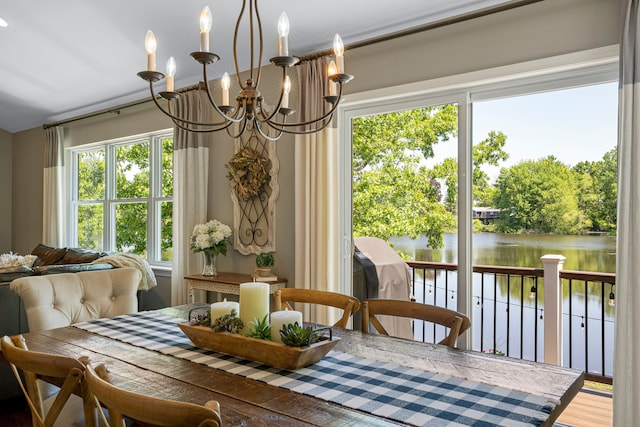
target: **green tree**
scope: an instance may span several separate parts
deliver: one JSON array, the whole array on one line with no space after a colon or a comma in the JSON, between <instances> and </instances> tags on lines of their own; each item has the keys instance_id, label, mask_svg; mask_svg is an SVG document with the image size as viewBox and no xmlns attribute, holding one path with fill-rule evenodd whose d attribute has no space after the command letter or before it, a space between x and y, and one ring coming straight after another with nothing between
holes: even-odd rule
<instances>
[{"instance_id":1,"label":"green tree","mask_svg":"<svg viewBox=\"0 0 640 427\"><path fill-rule=\"evenodd\" d=\"M120 252L131 252L147 257L147 245L148 201L150 184L150 145L148 141L143 142L118 146L115 150L115 197L117 201L115 206L116 240L114 249ZM78 199L86 202L95 201L80 205L78 211L78 244L83 247L102 250L103 222L103 202L105 198L105 153L104 149L78 153ZM171 196L173 187L172 165L173 153L173 138L165 138L161 141L162 183L162 196ZM161 248L163 260L171 260L172 236L172 202L165 202L160 203L161 227Z\"/></svg>"},{"instance_id":2,"label":"green tree","mask_svg":"<svg viewBox=\"0 0 640 427\"><path fill-rule=\"evenodd\" d=\"M353 227L354 236L368 235L388 239L393 236L410 236L415 239L424 234L433 248L442 246L442 233L455 224L453 217L440 202L441 197L440 186L429 169L421 164L424 159L433 157L433 145L454 135L457 127L457 109L453 104L365 117L354 120L353 137Z\"/></svg>"},{"instance_id":3,"label":"green tree","mask_svg":"<svg viewBox=\"0 0 640 427\"><path fill-rule=\"evenodd\" d=\"M536 161L532 160L523 161L508 168L502 168L497 180L494 206L501 209L501 216L496 225L499 231L508 232L523 232L534 231L547 233L568 234L575 234L589 227L590 222L578 207L576 176L569 167L551 156Z\"/></svg>"},{"instance_id":4,"label":"green tree","mask_svg":"<svg viewBox=\"0 0 640 427\"><path fill-rule=\"evenodd\" d=\"M102 201L105 196L105 153L103 149L98 149L79 153L77 161L78 163L78 181L77 196L78 200L86 203L80 204L77 211L78 231L78 245L88 249L101 250L103 241L103 222Z\"/></svg>"},{"instance_id":5,"label":"green tree","mask_svg":"<svg viewBox=\"0 0 640 427\"><path fill-rule=\"evenodd\" d=\"M149 147L149 141L139 143L123 145L116 148L116 199L123 200L132 200L131 202L119 203L116 207L116 250L120 252L130 252L146 257L147 251L147 217L148 207L146 202L133 202L133 200L148 197L150 184L149 161L150 152Z\"/></svg>"},{"instance_id":6,"label":"green tree","mask_svg":"<svg viewBox=\"0 0 640 427\"><path fill-rule=\"evenodd\" d=\"M593 231L615 232L617 223L617 147L604 154L602 160L593 162L589 161L580 162L573 168L579 184L578 199L579 207L590 219Z\"/></svg>"},{"instance_id":7,"label":"green tree","mask_svg":"<svg viewBox=\"0 0 640 427\"><path fill-rule=\"evenodd\" d=\"M509 158L509 154L503 149L507 141L507 136L503 133L499 131L490 131L488 137L477 144L473 146L472 156L473 168L473 199L476 206L491 206L495 196L495 189L490 182L490 178L487 173L482 170L481 166L486 165L495 166L499 166L500 162L505 161Z\"/></svg>"},{"instance_id":8,"label":"green tree","mask_svg":"<svg viewBox=\"0 0 640 427\"><path fill-rule=\"evenodd\" d=\"M500 162L508 159L509 155L504 149L507 139L506 135L498 131L490 131L488 137L472 147L472 159L473 173L472 177L473 193L474 202L476 206L492 206L495 190L490 183L490 177L480 168L484 165L498 166ZM457 184L458 162L455 158L446 158L440 163L434 166L433 171L434 176L439 179L444 181L446 188L446 194L444 200L447 210L455 214L457 210L458 188Z\"/></svg>"},{"instance_id":9,"label":"green tree","mask_svg":"<svg viewBox=\"0 0 640 427\"><path fill-rule=\"evenodd\" d=\"M433 147L457 135L457 106L453 104L358 118L353 121L353 232L356 236L376 236L387 240L393 236L427 237L430 248L442 247L444 232L452 230L456 223L457 189L457 161L453 158L444 159L431 169L426 166L426 160L434 157ZM507 138L499 132L492 132L489 137L474 148L474 167L478 168L483 164L497 164L508 157L503 148ZM488 177L480 171L474 175L474 185L478 184L481 194L489 193ZM442 185L446 187L446 195L443 200Z\"/></svg>"}]
</instances>

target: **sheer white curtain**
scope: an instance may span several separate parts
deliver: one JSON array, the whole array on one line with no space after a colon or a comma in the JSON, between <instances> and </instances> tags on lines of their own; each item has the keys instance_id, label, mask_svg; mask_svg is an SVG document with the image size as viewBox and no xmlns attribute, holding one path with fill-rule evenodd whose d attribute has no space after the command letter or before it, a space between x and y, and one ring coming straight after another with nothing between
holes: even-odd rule
<instances>
[{"instance_id":1,"label":"sheer white curtain","mask_svg":"<svg viewBox=\"0 0 640 427\"><path fill-rule=\"evenodd\" d=\"M195 225L206 222L207 214L209 151L207 142L208 134L188 132L175 126L174 137L174 181L173 204L173 256L171 282L171 305L178 305L188 303L188 288L183 279L185 275L194 273L201 268L202 259L192 252L190 246L190 237ZM178 110L183 118L196 121L206 119L208 109L202 91L193 91L184 94L178 99L179 105Z\"/></svg>"},{"instance_id":2,"label":"sheer white curtain","mask_svg":"<svg viewBox=\"0 0 640 427\"><path fill-rule=\"evenodd\" d=\"M640 217L640 149L640 60L639 16L638 12L639 0L626 0L624 4L624 17L620 49L619 133L618 150L618 213L616 282L617 286L615 329L613 422L614 426L632 426L640 422L640 337Z\"/></svg>"},{"instance_id":3,"label":"sheer white curtain","mask_svg":"<svg viewBox=\"0 0 640 427\"><path fill-rule=\"evenodd\" d=\"M298 288L315 289L339 292L338 165L337 129L332 124L323 131L309 135L296 135L295 147L295 264L296 268L294 285ZM322 113L325 101L321 97L328 92L325 87L328 58L322 58L304 63L298 67L299 93L305 95L298 101L303 121L316 117ZM336 311L314 306L305 308L304 312L309 314L305 320L326 324L333 324L338 319Z\"/></svg>"},{"instance_id":4,"label":"sheer white curtain","mask_svg":"<svg viewBox=\"0 0 640 427\"><path fill-rule=\"evenodd\" d=\"M43 181L43 230L42 243L54 247L66 247L66 204L64 176L64 134L62 126L55 126L45 129L46 139L45 147Z\"/></svg>"}]
</instances>

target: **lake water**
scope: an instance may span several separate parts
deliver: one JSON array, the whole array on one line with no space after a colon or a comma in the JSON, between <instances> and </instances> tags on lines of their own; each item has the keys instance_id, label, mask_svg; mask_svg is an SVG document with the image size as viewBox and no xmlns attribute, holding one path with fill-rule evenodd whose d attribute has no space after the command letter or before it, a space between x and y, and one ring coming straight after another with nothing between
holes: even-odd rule
<instances>
[{"instance_id":1,"label":"lake water","mask_svg":"<svg viewBox=\"0 0 640 427\"><path fill-rule=\"evenodd\" d=\"M569 270L615 273L616 257L616 236L576 236L486 233L474 233L472 239L474 265L487 265L542 268L541 257L548 254L559 254L567 257L562 269ZM390 239L395 249L406 254L412 259L422 261L457 263L457 234L444 234L444 248L438 249L432 249L427 247L427 239L423 237L416 240L405 237Z\"/></svg>"},{"instance_id":2,"label":"lake water","mask_svg":"<svg viewBox=\"0 0 640 427\"><path fill-rule=\"evenodd\" d=\"M474 325L472 329L474 350L484 350L496 348L512 356L530 360L543 361L544 344L542 331L544 318L543 288L534 300L527 297L533 279L508 278L500 276L474 274L472 288ZM616 236L576 236L475 233L472 238L474 265L506 266L542 268L541 256L557 253L566 257L562 270L615 273L616 259ZM569 303L568 286L564 286L563 333L563 365L598 374L612 375L613 322L616 308L604 303L604 323L602 313L602 285L595 283L588 284L586 299L584 282L574 284L572 292L572 316L569 315ZM426 237L415 240L406 237L390 239L394 249L417 261L457 263L457 234L444 234L444 248L438 249L428 248ZM426 272L425 287L415 287L416 300L456 309L456 273ZM431 341L444 332L417 330L416 338ZM611 288L607 284L604 291L607 296ZM482 318L482 328L476 326ZM495 317L497 326L492 322Z\"/></svg>"}]
</instances>

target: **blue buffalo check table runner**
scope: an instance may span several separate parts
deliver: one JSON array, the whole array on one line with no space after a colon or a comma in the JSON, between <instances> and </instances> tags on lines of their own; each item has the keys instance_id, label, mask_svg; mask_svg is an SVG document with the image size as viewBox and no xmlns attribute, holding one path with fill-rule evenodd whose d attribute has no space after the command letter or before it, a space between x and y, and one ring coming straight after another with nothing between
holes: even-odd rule
<instances>
[{"instance_id":1,"label":"blue buffalo check table runner","mask_svg":"<svg viewBox=\"0 0 640 427\"><path fill-rule=\"evenodd\" d=\"M548 416L555 404L542 397L433 373L389 363L380 362L332 350L319 363L294 371L284 370L194 346L176 324L185 321L156 313L141 313L75 324L78 328L127 343L201 364L372 414L408 424L420 426L525 426L540 425Z\"/></svg>"}]
</instances>

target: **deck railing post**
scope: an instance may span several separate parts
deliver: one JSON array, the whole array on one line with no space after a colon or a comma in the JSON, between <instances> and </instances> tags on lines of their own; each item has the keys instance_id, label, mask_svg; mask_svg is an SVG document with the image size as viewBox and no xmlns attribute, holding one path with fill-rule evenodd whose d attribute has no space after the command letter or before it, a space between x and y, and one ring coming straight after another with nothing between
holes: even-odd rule
<instances>
[{"instance_id":1,"label":"deck railing post","mask_svg":"<svg viewBox=\"0 0 640 427\"><path fill-rule=\"evenodd\" d=\"M560 271L566 258L561 255L545 255L541 258L544 268L544 362L550 364L561 365L563 360L562 351L562 284L560 278Z\"/></svg>"}]
</instances>

